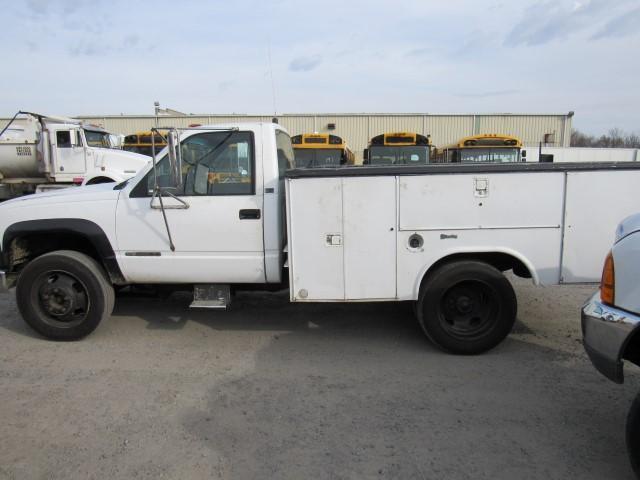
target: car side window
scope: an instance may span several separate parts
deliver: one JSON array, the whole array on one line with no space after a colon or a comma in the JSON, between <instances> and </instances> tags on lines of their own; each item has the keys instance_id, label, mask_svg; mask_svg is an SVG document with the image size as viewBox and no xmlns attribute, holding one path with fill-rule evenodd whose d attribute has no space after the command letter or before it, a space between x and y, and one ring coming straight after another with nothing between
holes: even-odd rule
<instances>
[{"instance_id":1,"label":"car side window","mask_svg":"<svg viewBox=\"0 0 640 480\"><path fill-rule=\"evenodd\" d=\"M283 130L276 130L276 140L278 163L279 177L284 178L284 172L288 169L294 168L294 152L292 146L290 137Z\"/></svg>"},{"instance_id":2,"label":"car side window","mask_svg":"<svg viewBox=\"0 0 640 480\"><path fill-rule=\"evenodd\" d=\"M182 169L182 187L177 191L172 191L176 196L213 196L236 195L253 195L255 191L255 164L253 132L221 131L202 133L190 136L181 143ZM152 196L155 181L152 169L132 191L131 197ZM165 156L158 161L156 168L159 187L170 185L169 159Z\"/></svg>"},{"instance_id":3,"label":"car side window","mask_svg":"<svg viewBox=\"0 0 640 480\"><path fill-rule=\"evenodd\" d=\"M58 148L71 148L71 132L67 130L60 130L56 132L56 144Z\"/></svg>"}]
</instances>

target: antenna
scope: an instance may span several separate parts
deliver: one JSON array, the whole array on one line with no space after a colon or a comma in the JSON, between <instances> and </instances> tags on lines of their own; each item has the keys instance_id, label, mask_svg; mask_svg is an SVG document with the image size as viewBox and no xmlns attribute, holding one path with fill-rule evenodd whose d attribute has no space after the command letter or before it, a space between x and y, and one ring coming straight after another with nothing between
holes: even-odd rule
<instances>
[{"instance_id":1,"label":"antenna","mask_svg":"<svg viewBox=\"0 0 640 480\"><path fill-rule=\"evenodd\" d=\"M277 115L276 102L275 85L274 81L272 64L271 55L271 50L270 37L268 37L267 48L269 68L269 72L271 83L272 93L273 111L275 116Z\"/></svg>"}]
</instances>

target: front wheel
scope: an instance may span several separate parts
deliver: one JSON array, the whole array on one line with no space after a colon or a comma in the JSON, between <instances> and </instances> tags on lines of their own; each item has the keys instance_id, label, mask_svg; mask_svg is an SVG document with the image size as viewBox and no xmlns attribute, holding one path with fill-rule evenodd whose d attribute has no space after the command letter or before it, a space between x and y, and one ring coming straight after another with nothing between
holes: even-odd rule
<instances>
[{"instance_id":1,"label":"front wheel","mask_svg":"<svg viewBox=\"0 0 640 480\"><path fill-rule=\"evenodd\" d=\"M79 252L62 250L45 254L36 258L26 265L20 274L16 288L16 297L19 310L24 319L35 331L48 338L55 340L74 340L82 338L95 330L101 321L109 317L113 309L115 297L113 288L109 282L103 269L93 258Z\"/></svg>"},{"instance_id":2,"label":"front wheel","mask_svg":"<svg viewBox=\"0 0 640 480\"><path fill-rule=\"evenodd\" d=\"M640 479L640 392L634 400L627 416L626 425L626 445L631 465L636 477Z\"/></svg>"},{"instance_id":3,"label":"front wheel","mask_svg":"<svg viewBox=\"0 0 640 480\"><path fill-rule=\"evenodd\" d=\"M421 290L417 307L418 319L423 330L430 340L443 350L458 354L479 354L494 348L509 334L515 321L517 310L516 296L510 283L499 270L488 264L478 261L458 261L443 265L429 275Z\"/></svg>"}]
</instances>

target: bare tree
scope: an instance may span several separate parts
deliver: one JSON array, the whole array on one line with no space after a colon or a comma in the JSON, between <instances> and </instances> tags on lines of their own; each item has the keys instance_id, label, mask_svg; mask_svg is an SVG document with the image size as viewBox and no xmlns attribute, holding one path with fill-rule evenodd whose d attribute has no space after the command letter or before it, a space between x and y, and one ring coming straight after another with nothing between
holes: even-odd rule
<instances>
[{"instance_id":1,"label":"bare tree","mask_svg":"<svg viewBox=\"0 0 640 480\"><path fill-rule=\"evenodd\" d=\"M574 129L571 134L571 146L576 147L595 147L618 148L640 148L640 135L637 133L626 133L618 128L612 128L607 133L598 137L586 134Z\"/></svg>"}]
</instances>

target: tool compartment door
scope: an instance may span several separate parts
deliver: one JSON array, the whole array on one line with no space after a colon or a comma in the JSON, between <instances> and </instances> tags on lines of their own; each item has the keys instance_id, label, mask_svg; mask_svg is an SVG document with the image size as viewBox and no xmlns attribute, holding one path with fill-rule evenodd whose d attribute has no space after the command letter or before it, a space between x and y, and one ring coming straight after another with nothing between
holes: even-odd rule
<instances>
[{"instance_id":1,"label":"tool compartment door","mask_svg":"<svg viewBox=\"0 0 640 480\"><path fill-rule=\"evenodd\" d=\"M640 211L640 170L596 170L595 171L567 172L565 215L562 270L561 283L599 282L601 276L604 260L614 241L616 225L626 217Z\"/></svg>"},{"instance_id":2,"label":"tool compartment door","mask_svg":"<svg viewBox=\"0 0 640 480\"><path fill-rule=\"evenodd\" d=\"M342 224L342 182L340 178L306 178L304 179L288 179L287 184L288 235L289 253L290 285L290 297L292 301L344 301L343 239Z\"/></svg>"},{"instance_id":3,"label":"tool compartment door","mask_svg":"<svg viewBox=\"0 0 640 480\"><path fill-rule=\"evenodd\" d=\"M376 176L374 177L353 177L343 178L343 204L345 300L356 300L396 299L396 176Z\"/></svg>"}]
</instances>

